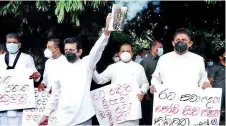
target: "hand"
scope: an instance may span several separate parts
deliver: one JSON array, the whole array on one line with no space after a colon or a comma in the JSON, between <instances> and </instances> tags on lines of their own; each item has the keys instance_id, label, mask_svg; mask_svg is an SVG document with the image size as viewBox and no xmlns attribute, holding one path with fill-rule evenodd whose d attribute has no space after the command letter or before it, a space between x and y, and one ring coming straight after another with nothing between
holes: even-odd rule
<instances>
[{"instance_id":1,"label":"hand","mask_svg":"<svg viewBox=\"0 0 226 126\"><path fill-rule=\"evenodd\" d=\"M42 83L38 85L38 91L44 91L45 86L46 85Z\"/></svg>"},{"instance_id":2,"label":"hand","mask_svg":"<svg viewBox=\"0 0 226 126\"><path fill-rule=\"evenodd\" d=\"M153 85L151 86L150 87L150 91L153 95L155 91L156 92L157 91L155 87Z\"/></svg>"},{"instance_id":3,"label":"hand","mask_svg":"<svg viewBox=\"0 0 226 126\"><path fill-rule=\"evenodd\" d=\"M144 93L139 93L141 94L137 94L138 99L141 101L142 101L144 97Z\"/></svg>"},{"instance_id":4,"label":"hand","mask_svg":"<svg viewBox=\"0 0 226 126\"><path fill-rule=\"evenodd\" d=\"M108 30L110 23L111 17L112 19L111 13L109 13L106 19L106 25L104 31L106 34L110 34L110 32Z\"/></svg>"},{"instance_id":5,"label":"hand","mask_svg":"<svg viewBox=\"0 0 226 126\"><path fill-rule=\"evenodd\" d=\"M202 89L211 88L212 88L212 85L208 82L204 82L202 86Z\"/></svg>"},{"instance_id":6,"label":"hand","mask_svg":"<svg viewBox=\"0 0 226 126\"><path fill-rule=\"evenodd\" d=\"M46 116L44 115L42 119L40 121L38 125L41 126L48 125L48 116Z\"/></svg>"},{"instance_id":7,"label":"hand","mask_svg":"<svg viewBox=\"0 0 226 126\"><path fill-rule=\"evenodd\" d=\"M41 75L37 72L35 72L28 78L31 79L37 80L40 76Z\"/></svg>"}]
</instances>

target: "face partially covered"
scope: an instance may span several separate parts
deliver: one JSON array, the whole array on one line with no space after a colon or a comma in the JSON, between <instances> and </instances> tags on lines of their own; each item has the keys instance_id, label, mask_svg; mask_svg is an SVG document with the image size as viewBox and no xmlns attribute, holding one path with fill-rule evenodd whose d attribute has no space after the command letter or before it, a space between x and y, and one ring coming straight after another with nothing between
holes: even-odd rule
<instances>
[{"instance_id":1,"label":"face partially covered","mask_svg":"<svg viewBox=\"0 0 226 126\"><path fill-rule=\"evenodd\" d=\"M124 62L126 63L130 61L131 61L133 54L131 45L127 44L125 44L121 46L119 54L120 55L120 59Z\"/></svg>"},{"instance_id":2,"label":"face partially covered","mask_svg":"<svg viewBox=\"0 0 226 126\"><path fill-rule=\"evenodd\" d=\"M7 40L6 45L7 50L10 54L14 54L18 52L21 47L21 43L17 40L19 39L11 38L7 38L6 42Z\"/></svg>"},{"instance_id":3,"label":"face partially covered","mask_svg":"<svg viewBox=\"0 0 226 126\"><path fill-rule=\"evenodd\" d=\"M65 50L65 55L68 61L72 63L73 63L78 59L79 59L82 53L82 49L77 50L79 49L77 49L77 44L75 43L67 43L66 45L65 43L64 52Z\"/></svg>"},{"instance_id":4,"label":"face partially covered","mask_svg":"<svg viewBox=\"0 0 226 126\"><path fill-rule=\"evenodd\" d=\"M113 62L119 62L120 61L119 54L117 53L115 53L112 59L115 61Z\"/></svg>"},{"instance_id":5,"label":"face partially covered","mask_svg":"<svg viewBox=\"0 0 226 126\"><path fill-rule=\"evenodd\" d=\"M173 41L172 42L173 47L174 45L175 52L181 55L186 53L188 49L189 48L191 47L193 43L190 39L188 35L183 33L178 33L175 37Z\"/></svg>"}]
</instances>

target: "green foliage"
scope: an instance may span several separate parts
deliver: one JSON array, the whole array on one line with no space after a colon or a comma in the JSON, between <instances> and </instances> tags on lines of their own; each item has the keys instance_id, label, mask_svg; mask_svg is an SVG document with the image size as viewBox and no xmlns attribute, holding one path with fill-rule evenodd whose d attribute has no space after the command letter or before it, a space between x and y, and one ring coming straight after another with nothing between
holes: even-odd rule
<instances>
[{"instance_id":1,"label":"green foliage","mask_svg":"<svg viewBox=\"0 0 226 126\"><path fill-rule=\"evenodd\" d=\"M63 23L61 22L65 21L66 14L68 14L70 18L69 18L71 23L75 24L78 26L80 25L79 20L79 14L83 11L85 10L85 6L88 6L94 9L98 9L101 4L105 4L105 2L100 2L100 0L87 1L75 0L70 0L66 1L55 1L55 15L57 16L58 22L59 23ZM16 16L21 16L26 10L27 12L31 9L34 9L31 7L35 7L39 12L46 12L49 10L51 2L49 1L43 1L37 0L34 2L35 6L31 6L31 4L28 5L27 3L20 1L11 1L1 8L0 9L0 16L5 16L10 14L14 14ZM23 6L23 5L27 5L28 6Z\"/></svg>"},{"instance_id":2,"label":"green foliage","mask_svg":"<svg viewBox=\"0 0 226 126\"><path fill-rule=\"evenodd\" d=\"M213 4L213 5L217 3L217 1L220 1L218 0L205 0L205 2L207 2L209 4Z\"/></svg>"}]
</instances>

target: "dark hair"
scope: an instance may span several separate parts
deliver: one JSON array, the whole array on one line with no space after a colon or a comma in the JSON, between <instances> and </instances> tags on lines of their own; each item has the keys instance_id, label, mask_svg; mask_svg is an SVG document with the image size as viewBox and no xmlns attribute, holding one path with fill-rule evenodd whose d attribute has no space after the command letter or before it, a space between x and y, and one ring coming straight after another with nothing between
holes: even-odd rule
<instances>
[{"instance_id":1,"label":"dark hair","mask_svg":"<svg viewBox=\"0 0 226 126\"><path fill-rule=\"evenodd\" d=\"M162 41L160 40L153 40L152 44L151 42L150 44L151 48L157 45L157 43L161 43L162 45Z\"/></svg>"},{"instance_id":2,"label":"dark hair","mask_svg":"<svg viewBox=\"0 0 226 126\"><path fill-rule=\"evenodd\" d=\"M73 37L69 37L71 38L67 38L64 40L64 44L65 44L72 43L70 44L76 43L77 49L79 49L77 50L82 49L82 44Z\"/></svg>"},{"instance_id":3,"label":"dark hair","mask_svg":"<svg viewBox=\"0 0 226 126\"><path fill-rule=\"evenodd\" d=\"M55 46L55 48L59 48L61 53L62 51L63 53L63 46L60 40L61 39L56 39L56 38L48 40L49 41L50 41L54 42Z\"/></svg>"},{"instance_id":4,"label":"dark hair","mask_svg":"<svg viewBox=\"0 0 226 126\"><path fill-rule=\"evenodd\" d=\"M133 52L133 49L132 44L128 43L123 43L122 45L121 43L120 50L122 46L130 46Z\"/></svg>"},{"instance_id":5,"label":"dark hair","mask_svg":"<svg viewBox=\"0 0 226 126\"><path fill-rule=\"evenodd\" d=\"M192 40L192 35L190 31L186 28L181 28L177 29L173 37L174 40L175 38L178 34L185 34L190 38L188 39Z\"/></svg>"},{"instance_id":6,"label":"dark hair","mask_svg":"<svg viewBox=\"0 0 226 126\"><path fill-rule=\"evenodd\" d=\"M13 33L10 33L6 35L6 39L9 38L13 38L18 40L19 42L19 38L17 34Z\"/></svg>"},{"instance_id":7,"label":"dark hair","mask_svg":"<svg viewBox=\"0 0 226 126\"><path fill-rule=\"evenodd\" d=\"M218 50L216 54L218 56L223 56L225 52L225 48L222 48Z\"/></svg>"}]
</instances>

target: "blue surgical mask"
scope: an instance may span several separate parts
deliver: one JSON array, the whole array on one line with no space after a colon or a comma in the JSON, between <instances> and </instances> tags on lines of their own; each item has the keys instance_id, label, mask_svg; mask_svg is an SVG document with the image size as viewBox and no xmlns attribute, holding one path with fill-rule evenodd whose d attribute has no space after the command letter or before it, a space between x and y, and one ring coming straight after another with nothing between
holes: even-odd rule
<instances>
[{"instance_id":1,"label":"blue surgical mask","mask_svg":"<svg viewBox=\"0 0 226 126\"><path fill-rule=\"evenodd\" d=\"M158 56L162 56L164 52L163 48L158 48L157 50L157 54Z\"/></svg>"},{"instance_id":2,"label":"blue surgical mask","mask_svg":"<svg viewBox=\"0 0 226 126\"><path fill-rule=\"evenodd\" d=\"M17 53L19 49L18 44L12 43L7 43L6 45L7 51L11 54L13 54Z\"/></svg>"},{"instance_id":3,"label":"blue surgical mask","mask_svg":"<svg viewBox=\"0 0 226 126\"><path fill-rule=\"evenodd\" d=\"M207 62L207 63L208 66L212 66L213 64L213 62Z\"/></svg>"}]
</instances>

